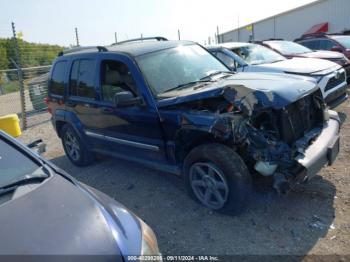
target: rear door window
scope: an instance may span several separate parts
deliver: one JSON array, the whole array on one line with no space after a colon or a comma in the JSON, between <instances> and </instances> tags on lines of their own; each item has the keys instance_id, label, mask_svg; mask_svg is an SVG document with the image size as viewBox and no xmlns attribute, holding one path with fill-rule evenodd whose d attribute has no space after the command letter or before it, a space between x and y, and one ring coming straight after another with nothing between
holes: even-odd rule
<instances>
[{"instance_id":1,"label":"rear door window","mask_svg":"<svg viewBox=\"0 0 350 262\"><path fill-rule=\"evenodd\" d=\"M64 85L66 73L67 66L67 62L65 61L60 61L55 64L53 69L52 74L50 81L49 89L51 94L56 95L63 96L64 94Z\"/></svg>"},{"instance_id":2,"label":"rear door window","mask_svg":"<svg viewBox=\"0 0 350 262\"><path fill-rule=\"evenodd\" d=\"M319 40L310 40L306 41L303 41L299 43L313 50L317 50L320 49L319 46Z\"/></svg>"},{"instance_id":3,"label":"rear door window","mask_svg":"<svg viewBox=\"0 0 350 262\"><path fill-rule=\"evenodd\" d=\"M70 78L70 84L69 95L72 96L82 97L87 98L94 99L96 95L95 90L95 73L96 61L91 59L82 59L80 60L75 60L72 66Z\"/></svg>"}]
</instances>

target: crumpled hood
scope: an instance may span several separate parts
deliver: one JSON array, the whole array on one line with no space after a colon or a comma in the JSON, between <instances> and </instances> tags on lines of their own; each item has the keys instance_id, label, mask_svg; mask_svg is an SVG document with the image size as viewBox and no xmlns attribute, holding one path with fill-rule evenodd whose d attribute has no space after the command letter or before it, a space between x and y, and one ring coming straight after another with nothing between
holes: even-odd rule
<instances>
[{"instance_id":1,"label":"crumpled hood","mask_svg":"<svg viewBox=\"0 0 350 262\"><path fill-rule=\"evenodd\" d=\"M291 58L293 59L288 59L281 61L268 64L255 65L251 65L247 67L247 71L258 72L262 72L266 71L273 72L303 74L303 75L317 73L326 70L335 70L336 68L340 68L340 66L333 62L326 60L322 59L310 58Z\"/></svg>"},{"instance_id":2,"label":"crumpled hood","mask_svg":"<svg viewBox=\"0 0 350 262\"><path fill-rule=\"evenodd\" d=\"M0 234L2 238L0 245L0 254L31 255L51 255L55 254L64 255L106 255L115 256L115 261L122 260L120 249L114 235L119 233L117 232L112 233L113 229L104 213L105 211L87 191L83 190L78 186L69 182L64 178L59 175L56 175L46 180L39 186L31 191L20 197L9 201L1 205L0 220L1 225L0 230ZM123 224L119 223L120 232L128 233L125 229Z\"/></svg>"},{"instance_id":3,"label":"crumpled hood","mask_svg":"<svg viewBox=\"0 0 350 262\"><path fill-rule=\"evenodd\" d=\"M343 54L337 52L331 51L313 51L313 52L298 54L295 55L297 56L310 58L314 58L331 59L341 59L344 57Z\"/></svg>"},{"instance_id":4,"label":"crumpled hood","mask_svg":"<svg viewBox=\"0 0 350 262\"><path fill-rule=\"evenodd\" d=\"M312 78L299 76L271 73L239 73L212 83L197 89L189 88L182 90L166 93L168 97L158 101L158 107L160 108L169 106L198 100L223 96L227 100L233 103L238 107L242 106L249 111L250 115L255 109L262 108L270 108L279 109L318 89L316 83Z\"/></svg>"}]
</instances>

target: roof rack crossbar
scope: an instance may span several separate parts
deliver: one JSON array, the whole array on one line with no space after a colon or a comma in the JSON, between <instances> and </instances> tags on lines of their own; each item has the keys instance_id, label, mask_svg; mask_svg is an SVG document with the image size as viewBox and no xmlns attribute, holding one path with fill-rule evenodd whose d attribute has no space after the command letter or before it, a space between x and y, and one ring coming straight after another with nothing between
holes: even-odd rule
<instances>
[{"instance_id":1,"label":"roof rack crossbar","mask_svg":"<svg viewBox=\"0 0 350 262\"><path fill-rule=\"evenodd\" d=\"M263 40L264 41L284 41L284 39L282 38L270 38Z\"/></svg>"},{"instance_id":2,"label":"roof rack crossbar","mask_svg":"<svg viewBox=\"0 0 350 262\"><path fill-rule=\"evenodd\" d=\"M112 45L116 45L132 42L148 40L166 41L168 41L168 39L164 37L158 36L154 37L149 37L137 38L123 41L112 44Z\"/></svg>"},{"instance_id":3,"label":"roof rack crossbar","mask_svg":"<svg viewBox=\"0 0 350 262\"><path fill-rule=\"evenodd\" d=\"M64 50L60 52L59 52L58 56L63 56L61 55L69 54L85 50L93 49L97 49L99 53L100 52L105 52L109 50L106 47L102 46L87 46L85 47L76 47Z\"/></svg>"},{"instance_id":4,"label":"roof rack crossbar","mask_svg":"<svg viewBox=\"0 0 350 262\"><path fill-rule=\"evenodd\" d=\"M286 41L282 38L267 38L269 39L257 40L250 40L249 43L263 44L263 42L268 41Z\"/></svg>"},{"instance_id":5,"label":"roof rack crossbar","mask_svg":"<svg viewBox=\"0 0 350 262\"><path fill-rule=\"evenodd\" d=\"M315 33L303 34L301 37L297 38L297 40L309 38L321 36L325 36L330 35L330 36L335 35L343 35L343 33L333 33L321 32L317 32L319 33Z\"/></svg>"}]
</instances>

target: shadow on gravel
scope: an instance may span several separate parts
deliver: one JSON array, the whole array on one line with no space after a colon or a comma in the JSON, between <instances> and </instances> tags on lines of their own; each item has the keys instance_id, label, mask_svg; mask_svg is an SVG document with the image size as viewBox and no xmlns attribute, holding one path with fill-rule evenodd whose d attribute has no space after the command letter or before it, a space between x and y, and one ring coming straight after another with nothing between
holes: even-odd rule
<instances>
[{"instance_id":1,"label":"shadow on gravel","mask_svg":"<svg viewBox=\"0 0 350 262\"><path fill-rule=\"evenodd\" d=\"M51 160L57 165L79 180L102 191L125 205L148 223L156 233L161 251L164 255L226 255L295 255L304 256L312 249L319 239L325 237L330 229L334 218L334 211L333 202L336 191L334 185L318 176L305 185L301 185L298 189L286 196L279 196L271 190L259 190L252 194L250 203L245 213L237 217L220 214L210 211L188 197L182 184L182 179L129 162L115 159L104 159L88 167L82 168L73 166L66 157L62 156Z\"/></svg>"}]
</instances>

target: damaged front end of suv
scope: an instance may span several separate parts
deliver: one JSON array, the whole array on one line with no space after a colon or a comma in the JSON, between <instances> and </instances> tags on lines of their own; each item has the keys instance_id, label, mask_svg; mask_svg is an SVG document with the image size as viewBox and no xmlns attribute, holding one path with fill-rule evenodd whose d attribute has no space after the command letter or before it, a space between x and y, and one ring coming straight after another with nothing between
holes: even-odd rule
<instances>
[{"instance_id":1,"label":"damaged front end of suv","mask_svg":"<svg viewBox=\"0 0 350 262\"><path fill-rule=\"evenodd\" d=\"M272 75L254 74L247 73L243 76L240 74L228 77L203 88L186 91L181 91L159 100L160 113L167 130L177 129L173 132L167 131L168 135L173 137L175 151L180 152L175 157L180 158L194 146L200 144L203 140L221 143L233 148L241 157L251 172L256 172L267 177L273 177L273 187L280 193L286 193L297 184L306 181L315 175L324 165L332 164L339 150L339 133L340 121L336 112L328 110L323 100L321 92L314 82L306 78L289 78L285 76Z\"/></svg>"}]
</instances>

